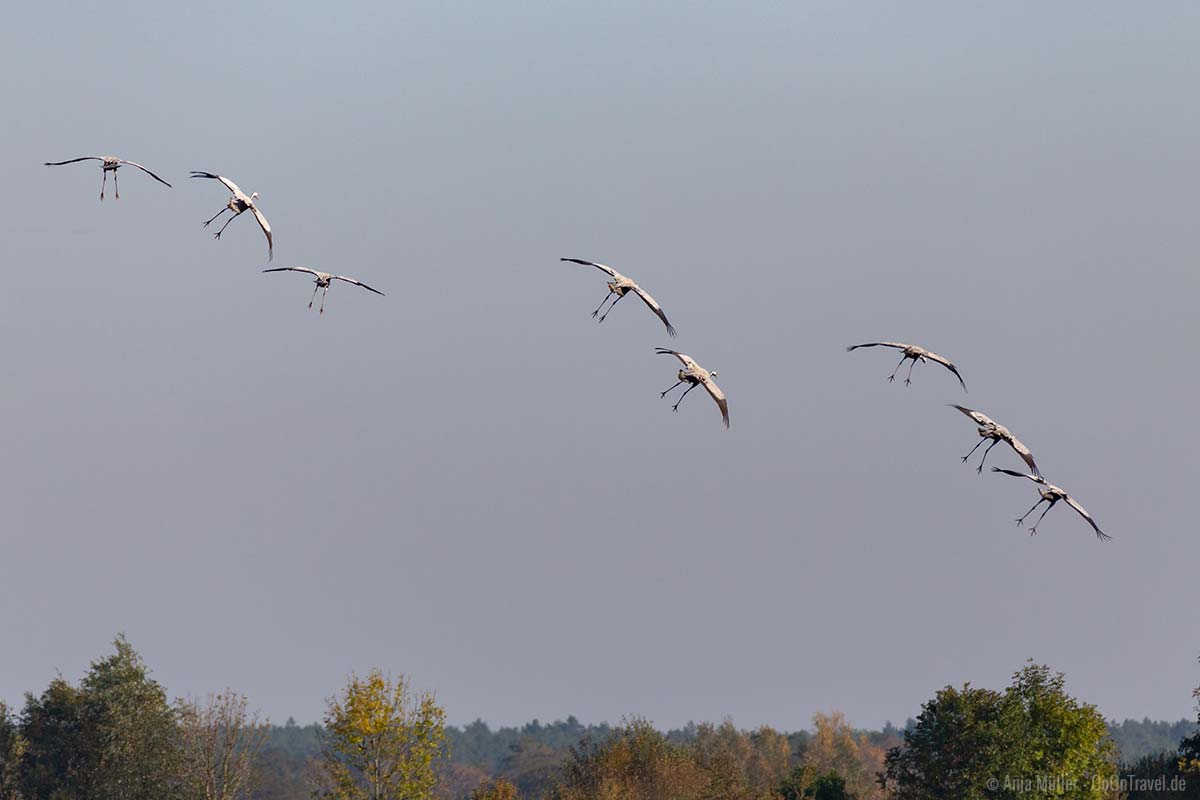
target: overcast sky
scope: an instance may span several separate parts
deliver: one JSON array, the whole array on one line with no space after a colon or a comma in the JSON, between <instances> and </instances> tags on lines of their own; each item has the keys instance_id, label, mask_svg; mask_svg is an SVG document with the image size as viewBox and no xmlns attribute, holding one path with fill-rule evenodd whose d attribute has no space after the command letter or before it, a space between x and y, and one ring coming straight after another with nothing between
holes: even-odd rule
<instances>
[{"instance_id":1,"label":"overcast sky","mask_svg":"<svg viewBox=\"0 0 1200 800\"><path fill-rule=\"evenodd\" d=\"M697 4L585 3L16 3L0 31L3 283L0 484L0 697L14 703L60 674L75 681L123 630L173 696L235 687L274 719L315 720L349 673L379 666L436 692L453 723L645 716L663 727L730 716L741 726L807 727L813 712L840 709L859 727L905 720L946 683L1003 687L1028 658L1066 672L1069 690L1110 717L1189 717L1200 678L1196 570L1197 400L1200 7L1185 4L945 2ZM1038 498L1034 485L959 463L979 438L951 401L983 409L1031 446L1047 479L1071 491L1115 540L1102 545L1070 507L1056 506L1033 538L1012 522ZM656 295L681 335L674 344L714 370L730 400L731 431L701 389L674 413L660 396L679 366L651 349L672 341L637 300L625 300L602 326L588 316L606 293L603 274L559 257L606 261ZM217 182L187 180L188 169L219 171L252 192L275 229L275 266L299 264L356 276L388 296L335 284L323 318L305 308L313 285L300 273L266 274L266 243L249 214L235 220L218 243L202 225L229 197ZM844 346L879 339L917 342L956 361L971 393L936 364L917 366L912 387L886 382L899 354ZM170 190L131 168L120 171L121 199L100 201L97 163L45 168L41 162L110 153L141 162L175 185ZM1003 445L988 463L1022 466Z\"/></svg>"}]
</instances>

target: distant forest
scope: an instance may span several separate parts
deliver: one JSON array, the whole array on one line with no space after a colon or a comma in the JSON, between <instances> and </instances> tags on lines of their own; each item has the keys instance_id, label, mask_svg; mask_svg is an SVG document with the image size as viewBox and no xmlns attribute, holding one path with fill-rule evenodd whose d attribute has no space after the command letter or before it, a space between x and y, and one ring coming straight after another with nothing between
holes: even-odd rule
<instances>
[{"instance_id":1,"label":"distant forest","mask_svg":"<svg viewBox=\"0 0 1200 800\"><path fill-rule=\"evenodd\" d=\"M536 719L519 727L501 727L493 730L481 719L462 727L451 726L446 729L451 746L451 762L476 766L491 774L496 774L514 749L524 743L564 751L587 737L601 741L611 733L613 727L606 723L584 725L574 715L544 725ZM1196 720L1181 719L1175 722L1158 721L1145 718L1141 721L1128 719L1120 723L1109 723L1109 732L1124 762L1133 762L1147 756L1174 751L1181 740L1195 733L1200 727ZM303 727L290 717L285 724L271 726L266 748L279 750L290 758L302 760L318 753L320 726L314 723ZM915 726L916 721L910 717L901 730L889 723L880 731L860 730L870 740L883 741L898 737L902 732ZM679 729L669 730L666 735L670 741L685 742L695 737L695 724ZM810 735L808 730L786 735L802 746Z\"/></svg>"},{"instance_id":2,"label":"distant forest","mask_svg":"<svg viewBox=\"0 0 1200 800\"><path fill-rule=\"evenodd\" d=\"M615 727L607 723L583 724L574 715L547 724L534 720L519 727L492 728L481 719L461 727L446 727L450 752L449 765L444 767L443 782L449 786L472 787L487 779L505 778L521 789L523 795L536 796L553 782L556 772L570 757L571 749L583 741L602 742L612 734ZM321 726L316 723L302 726L290 718L283 726L271 725L262 758L272 776L258 787L260 800L290 797L304 786L305 762L319 755ZM1181 741L1200 730L1197 720L1157 721L1146 718L1107 725L1122 763L1131 764L1147 758L1175 752ZM891 747L901 740L904 731L916 727L916 720L909 718L901 729L888 722L882 730L857 730L858 735L881 747ZM691 724L665 732L666 740L680 744L695 740L700 726ZM813 734L808 729L784 734L793 752L803 752ZM454 788L446 796L456 796Z\"/></svg>"}]
</instances>

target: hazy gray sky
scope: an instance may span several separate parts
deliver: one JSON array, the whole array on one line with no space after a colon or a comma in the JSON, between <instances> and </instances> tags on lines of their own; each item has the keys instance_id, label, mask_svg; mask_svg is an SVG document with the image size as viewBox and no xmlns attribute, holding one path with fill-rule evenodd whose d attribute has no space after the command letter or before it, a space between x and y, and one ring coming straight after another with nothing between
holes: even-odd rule
<instances>
[{"instance_id":1,"label":"hazy gray sky","mask_svg":"<svg viewBox=\"0 0 1200 800\"><path fill-rule=\"evenodd\" d=\"M1200 677L1195 527L1197 352L1200 9L1190 3L945 3L594 4L380 3L94 4L17 3L0 32L4 277L0 569L0 699L43 688L57 670L74 681L122 630L174 695L236 687L276 719L314 720L350 671L380 666L437 692L453 722L645 716L662 726L731 715L739 725L807 726L812 712L841 708L857 726L904 720L945 683L1000 687L1030 657L1067 673L1069 689L1113 718L1190 716ZM1032 485L961 465L977 434L949 401L984 409L1030 445L1048 479L1070 490L1116 540L1104 546L1068 507L1055 507L1033 539L1012 522L1038 498ZM730 403L732 430L700 391L674 414L660 397L678 366L651 349L668 341L657 319L627 300L600 326L588 316L605 294L603 275L558 257L603 260L635 278L659 299L681 334L676 345L719 373ZM323 319L305 308L312 284L299 274L265 275L265 242L248 214L216 242L201 225L228 197L217 183L185 179L189 169L218 171L254 192L276 231L275 261L353 274L388 295L334 285ZM912 388L886 382L898 355L842 348L878 338L918 342L957 361L971 394L936 364L917 367ZM122 199L99 202L97 164L44 168L41 162L108 152L142 162L176 186L171 191L129 168L121 172ZM998 446L988 461L1016 468L1016 456Z\"/></svg>"}]
</instances>

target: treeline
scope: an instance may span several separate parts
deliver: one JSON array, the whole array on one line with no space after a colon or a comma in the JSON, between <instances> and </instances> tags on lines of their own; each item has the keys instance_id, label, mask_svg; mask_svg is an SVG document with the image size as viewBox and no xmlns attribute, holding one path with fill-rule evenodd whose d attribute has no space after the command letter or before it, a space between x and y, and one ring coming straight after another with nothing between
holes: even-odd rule
<instances>
[{"instance_id":1,"label":"treeline","mask_svg":"<svg viewBox=\"0 0 1200 800\"><path fill-rule=\"evenodd\" d=\"M1154 721L1147 718L1140 721L1128 719L1120 723L1109 723L1110 735L1116 745L1121 759L1129 764L1149 756L1160 755L1173 752L1178 748L1180 742L1196 734L1200 725L1196 720L1182 719L1176 722Z\"/></svg>"},{"instance_id":2,"label":"treeline","mask_svg":"<svg viewBox=\"0 0 1200 800\"><path fill-rule=\"evenodd\" d=\"M693 724L663 733L637 717L612 725L584 725L576 719L493 729L480 720L462 727L448 726L435 697L375 670L362 677L353 674L331 699L320 724L269 726L234 692L170 701L125 638L117 637L113 654L94 662L78 685L56 677L41 694L28 694L19 711L0 704L0 800L289 800L312 797L471 800L859 800L956 798L1125 798L1136 800L1200 798L1200 736L1195 723L1126 722L1108 727L1096 709L1065 694L1063 676L1031 662L1003 690L945 687L902 729L856 730L838 713L815 715L812 730L788 733L768 727L740 730L731 722Z\"/></svg>"},{"instance_id":3,"label":"treeline","mask_svg":"<svg viewBox=\"0 0 1200 800\"><path fill-rule=\"evenodd\" d=\"M583 724L574 715L565 719L543 724L536 719L521 726L505 726L494 729L480 719L464 726L450 726L445 730L453 768L442 768L462 785L502 777L534 793L545 785L555 770L565 764L573 747L583 741L604 742L615 730L609 723ZM1149 757L1172 758L1181 742L1197 732L1199 724L1194 720L1183 720L1173 723L1147 719L1108 724L1109 735L1114 744L1119 762L1131 765ZM293 775L297 781L303 781L305 764L319 753L321 727L317 724L301 726L290 718L283 726L270 726L264 753L278 776ZM868 746L887 749L900 742L904 732L916 726L916 719L909 718L902 730L889 723L882 730L855 730L854 735L867 742ZM664 738L671 743L688 744L699 736L704 727L693 722L684 727L667 731ZM782 733L792 753L804 753L812 734L808 730Z\"/></svg>"}]
</instances>

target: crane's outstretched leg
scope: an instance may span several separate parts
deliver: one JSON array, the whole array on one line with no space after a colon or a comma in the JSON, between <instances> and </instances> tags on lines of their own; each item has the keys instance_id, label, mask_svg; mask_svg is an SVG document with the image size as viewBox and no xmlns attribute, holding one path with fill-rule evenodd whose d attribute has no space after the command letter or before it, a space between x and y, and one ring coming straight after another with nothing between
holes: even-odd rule
<instances>
[{"instance_id":1,"label":"crane's outstretched leg","mask_svg":"<svg viewBox=\"0 0 1200 800\"><path fill-rule=\"evenodd\" d=\"M227 205L226 207L222 208L219 212L207 221L203 223L203 226L206 227L212 222L220 216L226 212L230 210Z\"/></svg>"},{"instance_id":2,"label":"crane's outstretched leg","mask_svg":"<svg viewBox=\"0 0 1200 800\"><path fill-rule=\"evenodd\" d=\"M118 175L116 170L113 170L114 178L114 189L115 199L119 199Z\"/></svg>"},{"instance_id":3,"label":"crane's outstretched leg","mask_svg":"<svg viewBox=\"0 0 1200 800\"><path fill-rule=\"evenodd\" d=\"M595 318L599 313L601 309L611 296L614 293L610 291L606 296L598 308L593 312L592 317Z\"/></svg>"},{"instance_id":4,"label":"crane's outstretched leg","mask_svg":"<svg viewBox=\"0 0 1200 800\"><path fill-rule=\"evenodd\" d=\"M228 225L231 222L239 215L235 214L225 221L225 222L219 231L215 233L215 238L219 239L224 230Z\"/></svg>"},{"instance_id":5,"label":"crane's outstretched leg","mask_svg":"<svg viewBox=\"0 0 1200 800\"><path fill-rule=\"evenodd\" d=\"M675 388L680 385L684 383L684 381L680 380L667 390L663 391L660 395L660 399L665 398L666 394L667 394Z\"/></svg>"},{"instance_id":6,"label":"crane's outstretched leg","mask_svg":"<svg viewBox=\"0 0 1200 800\"><path fill-rule=\"evenodd\" d=\"M107 172L108 171L104 170L102 179L102 186L99 198L101 201L104 199L105 185L106 187Z\"/></svg>"},{"instance_id":7,"label":"crane's outstretched leg","mask_svg":"<svg viewBox=\"0 0 1200 800\"><path fill-rule=\"evenodd\" d=\"M1000 442L1000 439L993 439L992 442L985 451L981 460L980 464L977 468L977 473L981 474L985 463L987 455L994 446Z\"/></svg>"},{"instance_id":8,"label":"crane's outstretched leg","mask_svg":"<svg viewBox=\"0 0 1200 800\"><path fill-rule=\"evenodd\" d=\"M980 438L979 442L975 446L969 453L962 457L961 456L961 461L965 463L978 448L980 446L981 446L986 439Z\"/></svg>"},{"instance_id":9,"label":"crane's outstretched leg","mask_svg":"<svg viewBox=\"0 0 1200 800\"><path fill-rule=\"evenodd\" d=\"M1046 502L1045 498L1041 498L1038 502L1020 517L1016 520L1016 524L1019 525L1023 524L1024 520L1035 510L1040 506L1042 502Z\"/></svg>"},{"instance_id":10,"label":"crane's outstretched leg","mask_svg":"<svg viewBox=\"0 0 1200 800\"><path fill-rule=\"evenodd\" d=\"M680 397L678 401L672 406L673 410L677 412L679 404L680 404L686 395L700 384L698 382L692 384Z\"/></svg>"},{"instance_id":11,"label":"crane's outstretched leg","mask_svg":"<svg viewBox=\"0 0 1200 800\"><path fill-rule=\"evenodd\" d=\"M1036 534L1038 526L1042 520L1048 512L1054 505L1054 501L1051 501L1041 515L1037 521L1030 530L1031 534L1032 535Z\"/></svg>"},{"instance_id":12,"label":"crane's outstretched leg","mask_svg":"<svg viewBox=\"0 0 1200 800\"><path fill-rule=\"evenodd\" d=\"M308 305L308 308L311 310L316 294L320 287L319 285L316 285L312 296Z\"/></svg>"},{"instance_id":13,"label":"crane's outstretched leg","mask_svg":"<svg viewBox=\"0 0 1200 800\"><path fill-rule=\"evenodd\" d=\"M896 374L903 364L908 357L904 355L893 372L888 378L889 382L894 382Z\"/></svg>"},{"instance_id":14,"label":"crane's outstretched leg","mask_svg":"<svg viewBox=\"0 0 1200 800\"><path fill-rule=\"evenodd\" d=\"M607 316L620 301L625 295L619 295L615 301L610 305L608 309L604 314L599 317L599 322L603 322Z\"/></svg>"},{"instance_id":15,"label":"crane's outstretched leg","mask_svg":"<svg viewBox=\"0 0 1200 800\"><path fill-rule=\"evenodd\" d=\"M322 298L319 310L319 314L323 315L323 310L328 290L328 287L325 287L322 294Z\"/></svg>"},{"instance_id":16,"label":"crane's outstretched leg","mask_svg":"<svg viewBox=\"0 0 1200 800\"><path fill-rule=\"evenodd\" d=\"M911 376L913 368L917 362L917 360L913 359L911 364L906 378L904 382L906 386L911 384Z\"/></svg>"}]
</instances>

